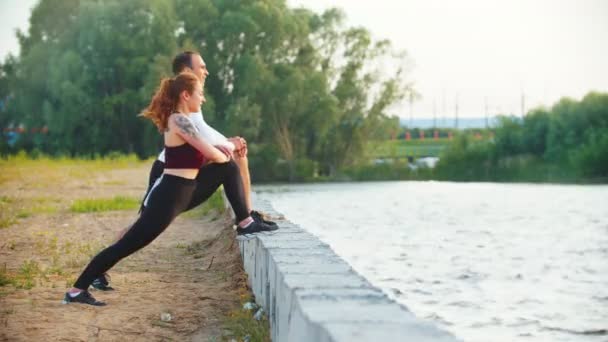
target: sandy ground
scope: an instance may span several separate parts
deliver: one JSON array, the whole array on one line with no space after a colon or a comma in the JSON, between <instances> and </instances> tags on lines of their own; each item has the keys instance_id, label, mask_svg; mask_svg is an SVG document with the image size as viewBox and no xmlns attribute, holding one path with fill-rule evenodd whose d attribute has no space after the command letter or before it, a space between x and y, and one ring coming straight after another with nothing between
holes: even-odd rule
<instances>
[{"instance_id":1,"label":"sandy ground","mask_svg":"<svg viewBox=\"0 0 608 342\"><path fill-rule=\"evenodd\" d=\"M140 197L145 189L150 163L134 163L133 165L99 170L85 166L61 165L42 170L30 165L22 168L4 165L4 178L0 179L0 196L10 203L3 210L21 210L36 203L37 207L21 217L13 224L0 229L0 267L7 275L27 274L27 264L42 271L33 277L35 285L29 289L8 285L0 287L0 341L155 341L222 341L222 323L229 312L238 308L242 299L248 295L234 234L225 215L208 215L216 218L193 215L179 216L160 237L147 247L122 261L109 272L112 284L117 290L113 292L91 291L95 297L108 303L104 308L78 304L61 305L64 293L96 251L109 244L120 230L135 221L136 210L95 213L73 213L68 209L72 200L86 198L106 198L119 195ZM161 313L170 313L171 321L161 321Z\"/></svg>"}]
</instances>

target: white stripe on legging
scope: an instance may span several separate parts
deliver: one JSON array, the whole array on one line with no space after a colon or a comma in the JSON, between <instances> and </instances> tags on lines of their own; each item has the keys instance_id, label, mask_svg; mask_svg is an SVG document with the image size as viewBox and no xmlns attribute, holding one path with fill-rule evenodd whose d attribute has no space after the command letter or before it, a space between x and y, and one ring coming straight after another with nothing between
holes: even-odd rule
<instances>
[{"instance_id":1,"label":"white stripe on legging","mask_svg":"<svg viewBox=\"0 0 608 342\"><path fill-rule=\"evenodd\" d=\"M146 207L151 194L155 188L159 185L162 179L164 174L160 174L162 175L158 178L157 178L152 187L146 196L145 200L144 201L143 206Z\"/></svg>"}]
</instances>

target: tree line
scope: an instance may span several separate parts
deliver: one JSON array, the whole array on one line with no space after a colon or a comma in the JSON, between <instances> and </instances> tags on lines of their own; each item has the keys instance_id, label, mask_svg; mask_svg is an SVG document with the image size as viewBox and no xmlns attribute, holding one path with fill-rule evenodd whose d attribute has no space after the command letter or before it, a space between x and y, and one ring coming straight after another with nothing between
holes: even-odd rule
<instances>
[{"instance_id":1,"label":"tree line","mask_svg":"<svg viewBox=\"0 0 608 342\"><path fill-rule=\"evenodd\" d=\"M334 8L319 14L303 8L289 8L283 0L41 0L31 12L29 31L17 33L21 50L18 56L9 56L0 65L0 126L5 130L39 128L38 134L21 134L15 143L0 138L0 153L7 154L21 150L36 151L51 155L86 156L133 153L144 159L158 153L162 145L161 137L153 125L136 116L148 102L162 77L170 75L171 58L179 51L192 50L201 52L211 73L205 85L207 102L203 109L205 120L228 136L241 135L249 141L250 164L255 180L299 180L315 175L332 176L360 161L369 140L387 136L398 128L398 119L387 115L387 108L413 91L405 80L409 60L404 52L396 51L388 40L374 40L369 31L359 27L345 27L343 12Z\"/></svg>"},{"instance_id":2,"label":"tree line","mask_svg":"<svg viewBox=\"0 0 608 342\"><path fill-rule=\"evenodd\" d=\"M564 98L550 108L537 108L527 113L524 117L501 116L494 130L494 139L479 141L467 134L460 134L444 152L431 177L437 179L471 181L511 181L608 182L608 93L590 92L580 101Z\"/></svg>"}]
</instances>

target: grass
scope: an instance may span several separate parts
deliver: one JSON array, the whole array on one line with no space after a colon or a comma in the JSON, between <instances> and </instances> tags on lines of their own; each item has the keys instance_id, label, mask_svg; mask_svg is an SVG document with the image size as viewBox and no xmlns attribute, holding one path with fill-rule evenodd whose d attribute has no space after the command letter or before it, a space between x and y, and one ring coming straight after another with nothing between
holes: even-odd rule
<instances>
[{"instance_id":1,"label":"grass","mask_svg":"<svg viewBox=\"0 0 608 342\"><path fill-rule=\"evenodd\" d=\"M11 209L13 205L14 200L12 198L4 196L0 196L0 229L8 227L15 223L18 219Z\"/></svg>"},{"instance_id":2,"label":"grass","mask_svg":"<svg viewBox=\"0 0 608 342\"><path fill-rule=\"evenodd\" d=\"M141 198L120 196L116 196L108 199L78 199L74 201L70 207L70 211L79 213L98 212L120 210L126 210L137 209L140 205Z\"/></svg>"},{"instance_id":3,"label":"grass","mask_svg":"<svg viewBox=\"0 0 608 342\"><path fill-rule=\"evenodd\" d=\"M235 338L240 341L245 340L248 335L250 342L271 342L269 323L265 313L259 321L252 318L258 309L250 310L241 309L245 303L253 301L251 295L247 294L245 295L241 295L241 303L238 309L233 310L229 313L224 322L225 329L229 332L229 336L224 336L227 341L235 339Z\"/></svg>"},{"instance_id":4,"label":"grass","mask_svg":"<svg viewBox=\"0 0 608 342\"><path fill-rule=\"evenodd\" d=\"M135 164L142 162L136 155L132 154L127 155L111 154L104 157L94 156L91 158L78 157L74 158L66 156L52 157L44 155L28 155L25 151L21 151L14 155L10 155L0 158L0 169L5 166L16 165L31 166L31 165L47 167L52 167L64 165L72 165L88 167L92 167L98 170L105 170L119 168L127 168L131 167Z\"/></svg>"},{"instance_id":5,"label":"grass","mask_svg":"<svg viewBox=\"0 0 608 342\"><path fill-rule=\"evenodd\" d=\"M8 227L16 223L21 219L24 219L40 213L54 213L58 211L61 201L57 199L47 197L31 198L27 199L14 197L0 196L0 229Z\"/></svg>"},{"instance_id":6,"label":"grass","mask_svg":"<svg viewBox=\"0 0 608 342\"><path fill-rule=\"evenodd\" d=\"M33 260L26 260L21 266L16 276L14 277L13 282L16 288L25 289L30 289L35 286L37 277L42 271L38 262Z\"/></svg>"},{"instance_id":7,"label":"grass","mask_svg":"<svg viewBox=\"0 0 608 342\"><path fill-rule=\"evenodd\" d=\"M5 264L1 269L0 267L0 287L12 284L12 278L8 272Z\"/></svg>"},{"instance_id":8,"label":"grass","mask_svg":"<svg viewBox=\"0 0 608 342\"><path fill-rule=\"evenodd\" d=\"M109 157L94 160L82 159L34 157L21 153L14 156L0 157L0 222L0 228L22 230L24 235L4 239L5 235L0 236L0 249L9 253L4 265L0 264L0 297L21 290L28 290L36 286L57 287L72 284L76 275L104 245L98 240L70 240L70 236L64 235L61 216L76 213L83 213L113 210L136 209L139 205L140 198L117 196L113 198L101 199L89 198L84 186L99 178L101 186L122 185L128 183L124 179L112 177L114 171L120 169L138 169L144 167L149 161L140 161L134 156ZM18 259L14 259L22 245L35 251ZM30 220L41 214L46 215L49 219Z\"/></svg>"},{"instance_id":9,"label":"grass","mask_svg":"<svg viewBox=\"0 0 608 342\"><path fill-rule=\"evenodd\" d=\"M441 138L436 140L432 139L418 140L418 139L409 141L403 140L392 140L372 143L370 149L370 155L374 158L388 157L392 158L412 156L437 156L450 144L450 140L447 138Z\"/></svg>"},{"instance_id":10,"label":"grass","mask_svg":"<svg viewBox=\"0 0 608 342\"><path fill-rule=\"evenodd\" d=\"M0 188L5 188L0 193L0 229L14 225L21 220L40 214L53 214L64 210L80 213L138 209L140 198L135 198L120 196L108 199L78 198L71 202L69 198L62 197L56 198L47 197L29 198L29 193L48 193L50 184L56 189L58 184L68 183L75 180L82 182L98 175L121 169L137 168L149 163L137 159L136 155L110 156L96 159L38 156L21 152L16 155L0 157ZM109 179L102 181L102 185L125 185L124 179ZM23 199L12 194L21 193L20 189L26 189Z\"/></svg>"},{"instance_id":11,"label":"grass","mask_svg":"<svg viewBox=\"0 0 608 342\"><path fill-rule=\"evenodd\" d=\"M6 265L0 268L0 287L4 287L11 286L16 289L31 289L38 283L44 282L65 281L67 285L74 282L73 270L83 268L89 260L104 247L100 242L90 243L75 243L68 241L62 244L58 244L59 238L51 232L37 234L38 239L35 244L37 252L37 260L32 259L26 260L15 270L11 272L7 269ZM0 297L8 292L4 291L0 293Z\"/></svg>"},{"instance_id":12,"label":"grass","mask_svg":"<svg viewBox=\"0 0 608 342\"><path fill-rule=\"evenodd\" d=\"M28 181L27 186L30 188L39 188L44 189L50 182L60 182L68 176L80 178L87 177L100 171L109 171L136 167L144 163L148 165L152 162L148 160L143 161L138 159L136 155L110 155L105 157L87 158L53 157L41 155L29 155L22 151L15 155L0 157L0 185L9 181ZM41 170L33 183L29 176L30 170Z\"/></svg>"},{"instance_id":13,"label":"grass","mask_svg":"<svg viewBox=\"0 0 608 342\"><path fill-rule=\"evenodd\" d=\"M11 285L18 289L29 289L33 288L36 284L36 280L41 271L40 267L37 261L31 260L26 260L20 267L18 271L13 273L9 272L5 265L0 271L0 286L4 286Z\"/></svg>"},{"instance_id":14,"label":"grass","mask_svg":"<svg viewBox=\"0 0 608 342\"><path fill-rule=\"evenodd\" d=\"M215 192L209 199L202 204L195 208L182 214L180 216L188 218L199 218L204 217L209 215L213 215L213 219L217 219L221 213L223 213L225 209L223 197L222 193L224 188L220 187Z\"/></svg>"}]
</instances>

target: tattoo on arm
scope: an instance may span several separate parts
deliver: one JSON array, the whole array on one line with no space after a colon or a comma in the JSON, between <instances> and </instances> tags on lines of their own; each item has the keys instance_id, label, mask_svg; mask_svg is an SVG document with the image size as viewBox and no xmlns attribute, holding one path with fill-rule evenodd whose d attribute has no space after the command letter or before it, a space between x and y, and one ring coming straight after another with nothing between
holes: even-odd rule
<instances>
[{"instance_id":1,"label":"tattoo on arm","mask_svg":"<svg viewBox=\"0 0 608 342\"><path fill-rule=\"evenodd\" d=\"M198 131L196 128L188 118L182 115L174 115L174 122L182 132L192 137L196 137L198 135Z\"/></svg>"}]
</instances>

